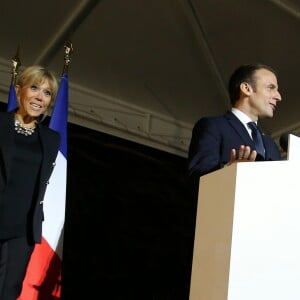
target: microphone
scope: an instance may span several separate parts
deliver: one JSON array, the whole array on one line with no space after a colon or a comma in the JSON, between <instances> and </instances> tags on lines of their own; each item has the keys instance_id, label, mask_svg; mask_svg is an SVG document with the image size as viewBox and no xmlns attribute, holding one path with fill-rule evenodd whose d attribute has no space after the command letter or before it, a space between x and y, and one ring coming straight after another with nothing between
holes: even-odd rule
<instances>
[{"instance_id":1,"label":"microphone","mask_svg":"<svg viewBox=\"0 0 300 300\"><path fill-rule=\"evenodd\" d=\"M293 135L297 137L298 137L300 136L292 132L288 132L284 133L280 136L279 143L283 151L284 150L286 153L288 149L289 134Z\"/></svg>"},{"instance_id":2,"label":"microphone","mask_svg":"<svg viewBox=\"0 0 300 300\"><path fill-rule=\"evenodd\" d=\"M284 152L287 152L288 148L288 137L290 133L288 132L289 133L284 133L280 136L279 143L281 147Z\"/></svg>"}]
</instances>

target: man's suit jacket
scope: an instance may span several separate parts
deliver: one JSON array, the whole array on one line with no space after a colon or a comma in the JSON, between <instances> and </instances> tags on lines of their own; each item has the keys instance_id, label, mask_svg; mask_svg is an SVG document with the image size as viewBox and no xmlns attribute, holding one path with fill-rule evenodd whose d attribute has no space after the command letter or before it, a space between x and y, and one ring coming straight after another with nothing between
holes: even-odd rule
<instances>
[{"instance_id":1,"label":"man's suit jacket","mask_svg":"<svg viewBox=\"0 0 300 300\"><path fill-rule=\"evenodd\" d=\"M60 137L59 133L39 123L37 126L42 149L42 159L37 192L34 200L35 202L33 215L32 226L29 230L32 230L33 238L34 242L40 243L42 234L42 221L44 220L43 207L43 200L49 180L55 165L55 160L57 156L60 143ZM11 176L15 176L11 172L10 164L11 165L12 154L14 145L14 112L0 112L0 202L1 200L1 193L5 188L8 181ZM29 180L25 178L24 180Z\"/></svg>"},{"instance_id":2,"label":"man's suit jacket","mask_svg":"<svg viewBox=\"0 0 300 300\"><path fill-rule=\"evenodd\" d=\"M189 176L195 177L196 182L200 179L198 177L221 168L229 162L231 149L234 148L238 151L240 145L250 146L252 150L255 149L253 142L248 132L240 120L231 112L228 112L222 116L208 117L201 118L194 126L188 154L188 168ZM256 160L280 160L282 159L280 151L274 140L270 136L263 134L263 139L265 150L265 158L263 159L259 154Z\"/></svg>"}]
</instances>

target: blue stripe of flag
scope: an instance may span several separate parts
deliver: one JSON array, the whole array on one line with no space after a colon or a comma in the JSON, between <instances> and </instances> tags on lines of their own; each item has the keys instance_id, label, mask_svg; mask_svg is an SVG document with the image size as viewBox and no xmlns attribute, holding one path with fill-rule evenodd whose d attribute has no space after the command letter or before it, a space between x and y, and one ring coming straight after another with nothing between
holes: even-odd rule
<instances>
[{"instance_id":1,"label":"blue stripe of flag","mask_svg":"<svg viewBox=\"0 0 300 300\"><path fill-rule=\"evenodd\" d=\"M8 98L7 111L10 111L8 112L15 110L17 107L18 109L18 104L15 88L14 84L11 84L10 86Z\"/></svg>"},{"instance_id":2,"label":"blue stripe of flag","mask_svg":"<svg viewBox=\"0 0 300 300\"><path fill-rule=\"evenodd\" d=\"M59 87L55 103L53 108L51 117L49 127L59 132L61 137L60 151L67 159L67 129L68 107L68 74L64 73L61 78Z\"/></svg>"}]
</instances>

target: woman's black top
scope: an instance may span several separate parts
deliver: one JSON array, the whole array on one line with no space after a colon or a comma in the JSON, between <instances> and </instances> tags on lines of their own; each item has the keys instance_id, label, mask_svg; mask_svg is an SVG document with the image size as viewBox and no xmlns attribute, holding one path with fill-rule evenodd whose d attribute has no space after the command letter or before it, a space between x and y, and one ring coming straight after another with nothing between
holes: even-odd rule
<instances>
[{"instance_id":1,"label":"woman's black top","mask_svg":"<svg viewBox=\"0 0 300 300\"><path fill-rule=\"evenodd\" d=\"M28 229L32 227L30 223L32 218L33 197L36 189L42 158L42 150L37 127L35 132L31 135L26 136L16 132L14 134L15 146L13 149L11 167L11 177L1 197L0 206L0 239L7 239L26 235L28 233Z\"/></svg>"}]
</instances>

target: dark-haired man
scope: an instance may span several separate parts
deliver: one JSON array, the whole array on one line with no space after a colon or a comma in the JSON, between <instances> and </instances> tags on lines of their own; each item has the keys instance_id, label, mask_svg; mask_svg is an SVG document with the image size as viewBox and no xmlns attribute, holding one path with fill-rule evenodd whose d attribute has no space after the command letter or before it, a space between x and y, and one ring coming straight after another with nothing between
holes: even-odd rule
<instances>
[{"instance_id":1,"label":"dark-haired man","mask_svg":"<svg viewBox=\"0 0 300 300\"><path fill-rule=\"evenodd\" d=\"M260 64L241 65L234 71L229 80L228 88L232 109L223 115L219 116L203 117L194 126L188 154L188 171L194 187L198 193L198 187L200 175L201 176L236 162L263 160L282 160L280 151L274 140L270 136L263 134L259 131L258 134L262 139L262 150L258 149L254 142L254 128L260 118L272 118L277 105L281 100L281 96L278 89L277 77L275 72L271 67Z\"/></svg>"}]
</instances>

